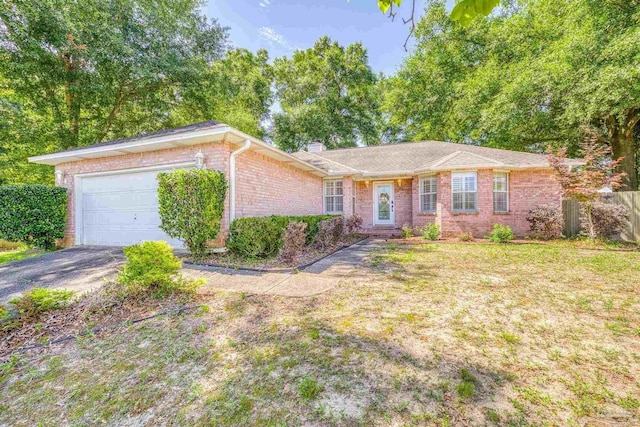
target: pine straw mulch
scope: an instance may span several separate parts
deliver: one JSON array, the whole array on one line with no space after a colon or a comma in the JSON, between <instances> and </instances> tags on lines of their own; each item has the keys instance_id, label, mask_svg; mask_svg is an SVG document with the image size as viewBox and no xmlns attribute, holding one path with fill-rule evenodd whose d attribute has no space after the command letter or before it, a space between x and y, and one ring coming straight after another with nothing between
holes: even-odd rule
<instances>
[{"instance_id":1,"label":"pine straw mulch","mask_svg":"<svg viewBox=\"0 0 640 427\"><path fill-rule=\"evenodd\" d=\"M117 295L118 284L114 282L108 282L102 287L80 297L64 308L47 312L25 319L18 318L10 322L0 325L0 361L6 359L13 352L22 348L45 344L71 336L77 337L88 333L97 328L107 328L166 311L179 309L188 303L189 296L182 294L174 294L160 298L147 295L128 296L124 298Z\"/></svg>"},{"instance_id":2,"label":"pine straw mulch","mask_svg":"<svg viewBox=\"0 0 640 427\"><path fill-rule=\"evenodd\" d=\"M310 245L305 247L301 253L293 260L286 260L280 254L276 257L267 259L261 259L255 258L249 259L230 252L215 254L210 254L206 259L195 261L188 254L183 257L184 260L196 264L237 269L272 270L270 271L286 270L290 270L303 267L313 263L343 248L363 240L366 236L358 234L346 235L340 240L334 244L322 250L320 250Z\"/></svg>"}]
</instances>

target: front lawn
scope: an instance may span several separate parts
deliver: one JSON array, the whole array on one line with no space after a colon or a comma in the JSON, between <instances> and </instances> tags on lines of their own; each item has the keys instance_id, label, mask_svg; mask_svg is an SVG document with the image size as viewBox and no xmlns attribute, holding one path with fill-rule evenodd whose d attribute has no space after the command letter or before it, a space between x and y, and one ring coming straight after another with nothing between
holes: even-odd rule
<instances>
[{"instance_id":1,"label":"front lawn","mask_svg":"<svg viewBox=\"0 0 640 427\"><path fill-rule=\"evenodd\" d=\"M43 252L33 249L26 248L22 249L8 251L0 251L0 264L21 260L21 259L33 257L41 254Z\"/></svg>"},{"instance_id":2,"label":"front lawn","mask_svg":"<svg viewBox=\"0 0 640 427\"><path fill-rule=\"evenodd\" d=\"M572 242L544 244L389 243L370 257L369 262L328 294L304 299L222 293L200 301L205 307L185 315L161 317L34 353L23 354L7 361L0 369L1 390L0 424L17 425L157 425L489 425L632 425L640 422L640 252L599 247L579 248Z\"/></svg>"}]
</instances>

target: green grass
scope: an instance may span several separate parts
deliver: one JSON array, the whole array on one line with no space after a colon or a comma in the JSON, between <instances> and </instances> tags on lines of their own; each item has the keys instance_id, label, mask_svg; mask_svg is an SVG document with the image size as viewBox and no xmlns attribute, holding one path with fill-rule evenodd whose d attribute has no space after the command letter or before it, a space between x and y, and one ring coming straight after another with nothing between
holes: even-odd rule
<instances>
[{"instance_id":1,"label":"green grass","mask_svg":"<svg viewBox=\"0 0 640 427\"><path fill-rule=\"evenodd\" d=\"M52 425L61 420L74 425L102 424L239 425L375 425L604 425L640 423L640 401L637 380L640 370L640 253L609 246L583 247L581 241L501 245L476 243L387 244L370 256L370 263L344 277L332 291L306 299L220 292L201 300L208 308L177 316L162 317L82 339L38 353L27 353L0 365L0 386L3 390L0 425Z\"/></svg>"},{"instance_id":2,"label":"green grass","mask_svg":"<svg viewBox=\"0 0 640 427\"><path fill-rule=\"evenodd\" d=\"M0 252L0 264L17 261L22 259L34 257L39 255L43 253L36 250L30 249L22 249L4 252Z\"/></svg>"}]
</instances>

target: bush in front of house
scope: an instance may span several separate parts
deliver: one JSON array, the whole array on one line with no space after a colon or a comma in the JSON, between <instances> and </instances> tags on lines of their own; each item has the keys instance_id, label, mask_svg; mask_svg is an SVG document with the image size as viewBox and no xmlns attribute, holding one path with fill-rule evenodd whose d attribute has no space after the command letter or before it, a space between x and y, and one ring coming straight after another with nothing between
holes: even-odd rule
<instances>
[{"instance_id":1,"label":"bush in front of house","mask_svg":"<svg viewBox=\"0 0 640 427\"><path fill-rule=\"evenodd\" d=\"M55 249L55 240L63 238L66 225L67 201L67 192L65 188L42 185L2 185L0 189L0 238L13 242L21 242L48 250Z\"/></svg>"},{"instance_id":2,"label":"bush in front of house","mask_svg":"<svg viewBox=\"0 0 640 427\"><path fill-rule=\"evenodd\" d=\"M207 241L216 239L220 231L220 222L222 218L227 188L226 176L221 172L205 169L200 170L179 170L172 172L158 174L158 189L159 211L161 222L160 228L166 232L170 237L183 240L189 250L195 258L203 258L206 253Z\"/></svg>"},{"instance_id":3,"label":"bush in front of house","mask_svg":"<svg viewBox=\"0 0 640 427\"><path fill-rule=\"evenodd\" d=\"M285 230L283 241L282 257L285 261L290 262L294 260L302 251L305 245L306 239L305 231L307 227L307 224L303 222L297 222L293 221L288 224Z\"/></svg>"},{"instance_id":4,"label":"bush in front of house","mask_svg":"<svg viewBox=\"0 0 640 427\"><path fill-rule=\"evenodd\" d=\"M33 317L40 313L52 310L60 309L66 307L69 303L74 294L72 291L43 288L34 288L26 292L21 296L12 299L8 302L13 305L20 317L24 319ZM8 317L6 311L4 317Z\"/></svg>"},{"instance_id":5,"label":"bush in front of house","mask_svg":"<svg viewBox=\"0 0 640 427\"><path fill-rule=\"evenodd\" d=\"M494 224L493 229L489 236L488 240L492 242L499 243L505 243L514 239L515 236L512 230L509 226L498 224Z\"/></svg>"},{"instance_id":6,"label":"bush in front of house","mask_svg":"<svg viewBox=\"0 0 640 427\"><path fill-rule=\"evenodd\" d=\"M346 218L345 219L345 230L348 234L352 234L355 233L360 230L361 227L363 223L363 218L357 214L353 214Z\"/></svg>"},{"instance_id":7,"label":"bush in front of house","mask_svg":"<svg viewBox=\"0 0 640 427\"><path fill-rule=\"evenodd\" d=\"M123 250L127 261L120 272L117 279L119 283L125 287L124 295L133 295L148 292L158 295L164 295L176 292L192 292L200 285L201 281L188 280L183 278L179 273L182 266L181 260L173 254L173 250L167 242L161 241L148 241L126 247Z\"/></svg>"},{"instance_id":8,"label":"bush in front of house","mask_svg":"<svg viewBox=\"0 0 640 427\"><path fill-rule=\"evenodd\" d=\"M429 223L424 226L421 231L421 234L424 239L429 239L427 240L435 241L439 239L441 235L441 229L439 225L435 223Z\"/></svg>"},{"instance_id":9,"label":"bush in front of house","mask_svg":"<svg viewBox=\"0 0 640 427\"><path fill-rule=\"evenodd\" d=\"M314 240L314 244L319 250L324 250L336 244L340 240L344 233L344 220L342 216L338 216L320 221L319 228Z\"/></svg>"},{"instance_id":10,"label":"bush in front of house","mask_svg":"<svg viewBox=\"0 0 640 427\"><path fill-rule=\"evenodd\" d=\"M276 256L283 246L283 240L285 229L290 222L302 222L306 224L305 233L305 244L309 245L313 242L319 230L319 225L321 221L337 217L332 215L286 216L280 216L276 215L267 217L245 217L235 219L231 224L227 244L227 248L237 254L246 258L268 258Z\"/></svg>"},{"instance_id":11,"label":"bush in front of house","mask_svg":"<svg viewBox=\"0 0 640 427\"><path fill-rule=\"evenodd\" d=\"M593 229L596 238L604 239L608 239L619 234L629 222L630 216L628 211L623 205L613 204L598 201L591 204L591 220L593 223ZM590 230L589 223L589 216L585 214L585 209L581 206L581 227L586 230Z\"/></svg>"},{"instance_id":12,"label":"bush in front of house","mask_svg":"<svg viewBox=\"0 0 640 427\"><path fill-rule=\"evenodd\" d=\"M530 231L532 236L536 238L546 240L557 239L563 237L564 220L562 211L560 207L551 205L541 205L535 207L529 211L526 219L530 224Z\"/></svg>"},{"instance_id":13,"label":"bush in front of house","mask_svg":"<svg viewBox=\"0 0 640 427\"><path fill-rule=\"evenodd\" d=\"M401 234L404 239L410 238L414 236L413 228L408 225L404 225L401 230Z\"/></svg>"}]
</instances>

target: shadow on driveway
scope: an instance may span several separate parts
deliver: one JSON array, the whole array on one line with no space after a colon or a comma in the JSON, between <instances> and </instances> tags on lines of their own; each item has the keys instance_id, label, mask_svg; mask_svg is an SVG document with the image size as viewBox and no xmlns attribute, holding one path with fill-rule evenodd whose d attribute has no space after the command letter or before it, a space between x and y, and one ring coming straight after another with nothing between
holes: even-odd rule
<instances>
[{"instance_id":1,"label":"shadow on driveway","mask_svg":"<svg viewBox=\"0 0 640 427\"><path fill-rule=\"evenodd\" d=\"M103 283L103 279L115 273L117 269L124 261L124 256L121 248L111 247L98 247L85 246L66 249L44 254L40 256L0 265L0 302L4 302L22 292L35 287L56 288L68 289L80 293L99 287Z\"/></svg>"}]
</instances>

